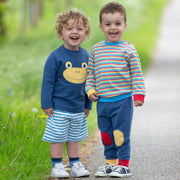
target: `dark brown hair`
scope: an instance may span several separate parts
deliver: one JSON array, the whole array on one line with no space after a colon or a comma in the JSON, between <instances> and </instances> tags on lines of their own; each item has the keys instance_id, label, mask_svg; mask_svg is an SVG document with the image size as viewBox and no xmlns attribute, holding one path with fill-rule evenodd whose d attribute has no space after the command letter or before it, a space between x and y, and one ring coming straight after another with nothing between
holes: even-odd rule
<instances>
[{"instance_id":1,"label":"dark brown hair","mask_svg":"<svg viewBox=\"0 0 180 180\"><path fill-rule=\"evenodd\" d=\"M127 19L126 15L126 11L124 7L124 6L117 2L111 2L106 4L101 8L100 12L99 17L100 24L102 21L102 14L113 13L111 14L118 12L124 16L124 20L126 24Z\"/></svg>"}]
</instances>

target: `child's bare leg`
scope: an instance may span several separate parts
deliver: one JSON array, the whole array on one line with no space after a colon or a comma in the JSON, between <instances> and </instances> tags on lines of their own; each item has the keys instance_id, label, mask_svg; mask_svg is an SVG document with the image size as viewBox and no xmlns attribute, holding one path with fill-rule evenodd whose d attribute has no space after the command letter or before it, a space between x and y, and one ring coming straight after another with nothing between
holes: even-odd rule
<instances>
[{"instance_id":1,"label":"child's bare leg","mask_svg":"<svg viewBox=\"0 0 180 180\"><path fill-rule=\"evenodd\" d=\"M76 163L80 162L79 155L79 143L77 142L66 142L67 152L69 159L70 167L72 167L74 163Z\"/></svg>"},{"instance_id":2,"label":"child's bare leg","mask_svg":"<svg viewBox=\"0 0 180 180\"><path fill-rule=\"evenodd\" d=\"M63 143L51 143L50 146L50 152L51 158L62 158L63 150Z\"/></svg>"},{"instance_id":3,"label":"child's bare leg","mask_svg":"<svg viewBox=\"0 0 180 180\"><path fill-rule=\"evenodd\" d=\"M79 142L67 142L66 144L68 156L70 158L75 158L79 157Z\"/></svg>"}]
</instances>

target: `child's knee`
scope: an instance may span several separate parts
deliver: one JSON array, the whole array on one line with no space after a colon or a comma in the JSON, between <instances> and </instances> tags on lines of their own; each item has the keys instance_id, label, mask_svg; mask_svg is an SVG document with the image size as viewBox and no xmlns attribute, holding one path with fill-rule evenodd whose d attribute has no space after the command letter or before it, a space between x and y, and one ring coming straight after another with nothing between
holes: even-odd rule
<instances>
[{"instance_id":1,"label":"child's knee","mask_svg":"<svg viewBox=\"0 0 180 180\"><path fill-rule=\"evenodd\" d=\"M114 139L116 146L118 146L118 147L122 145L124 142L124 135L122 131L118 130L115 130L113 131Z\"/></svg>"},{"instance_id":2,"label":"child's knee","mask_svg":"<svg viewBox=\"0 0 180 180\"><path fill-rule=\"evenodd\" d=\"M102 141L106 146L110 146L112 144L112 140L110 136L107 132L101 132L101 137Z\"/></svg>"}]
</instances>

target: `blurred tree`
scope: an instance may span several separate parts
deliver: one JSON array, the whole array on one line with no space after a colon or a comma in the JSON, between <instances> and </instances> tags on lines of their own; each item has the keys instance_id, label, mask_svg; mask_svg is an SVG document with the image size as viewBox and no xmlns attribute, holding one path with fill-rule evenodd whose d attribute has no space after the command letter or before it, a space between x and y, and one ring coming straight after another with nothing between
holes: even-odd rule
<instances>
[{"instance_id":1,"label":"blurred tree","mask_svg":"<svg viewBox=\"0 0 180 180\"><path fill-rule=\"evenodd\" d=\"M20 34L23 35L25 31L26 23L27 15L26 11L27 13L27 1L25 0L21 0L20 9L21 9L20 14Z\"/></svg>"},{"instance_id":2,"label":"blurred tree","mask_svg":"<svg viewBox=\"0 0 180 180\"><path fill-rule=\"evenodd\" d=\"M65 7L66 9L70 9L72 6L72 0L65 0Z\"/></svg>"},{"instance_id":3,"label":"blurred tree","mask_svg":"<svg viewBox=\"0 0 180 180\"><path fill-rule=\"evenodd\" d=\"M29 12L30 24L32 27L36 26L40 18L43 14L43 1L41 0L29 0L29 7L28 5L29 9Z\"/></svg>"},{"instance_id":4,"label":"blurred tree","mask_svg":"<svg viewBox=\"0 0 180 180\"><path fill-rule=\"evenodd\" d=\"M0 42L5 38L6 30L5 24L4 21L4 17L5 9L4 2L7 0L0 0Z\"/></svg>"},{"instance_id":5,"label":"blurred tree","mask_svg":"<svg viewBox=\"0 0 180 180\"><path fill-rule=\"evenodd\" d=\"M60 0L54 0L54 5L55 13L59 13L60 11L60 6L61 6L60 4Z\"/></svg>"},{"instance_id":6,"label":"blurred tree","mask_svg":"<svg viewBox=\"0 0 180 180\"><path fill-rule=\"evenodd\" d=\"M55 13L58 13L64 10L70 9L72 7L73 1L74 0L52 0L54 1Z\"/></svg>"}]
</instances>

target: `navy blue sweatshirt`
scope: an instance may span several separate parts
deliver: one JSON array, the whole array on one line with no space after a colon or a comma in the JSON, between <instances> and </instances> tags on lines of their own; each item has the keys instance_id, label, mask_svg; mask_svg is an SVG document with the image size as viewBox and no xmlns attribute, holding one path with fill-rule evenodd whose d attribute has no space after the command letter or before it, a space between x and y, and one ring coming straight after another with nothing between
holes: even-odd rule
<instances>
[{"instance_id":1,"label":"navy blue sweatshirt","mask_svg":"<svg viewBox=\"0 0 180 180\"><path fill-rule=\"evenodd\" d=\"M45 64L43 76L41 95L41 109L51 108L74 113L84 112L84 109L92 109L92 102L88 98L85 92L85 82L87 75L87 70L86 70L89 57L89 53L85 49L81 48L77 51L68 50L63 45L58 48L52 52L50 54Z\"/></svg>"}]
</instances>

